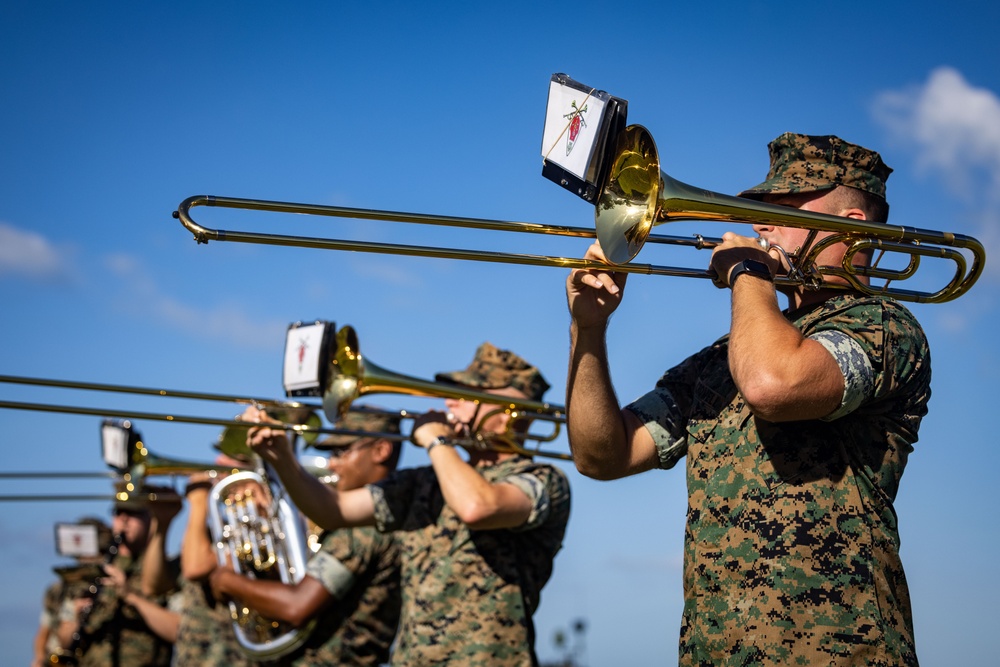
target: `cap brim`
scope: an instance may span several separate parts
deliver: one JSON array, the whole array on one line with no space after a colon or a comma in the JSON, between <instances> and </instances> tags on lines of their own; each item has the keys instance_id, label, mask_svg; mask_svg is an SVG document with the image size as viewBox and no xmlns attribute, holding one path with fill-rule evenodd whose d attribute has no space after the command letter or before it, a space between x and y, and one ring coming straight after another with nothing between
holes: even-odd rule
<instances>
[{"instance_id":1,"label":"cap brim","mask_svg":"<svg viewBox=\"0 0 1000 667\"><path fill-rule=\"evenodd\" d=\"M760 200L763 196L771 194L785 194L815 192L819 192L837 187L837 183L832 183L820 185L799 185L793 186L788 183L786 179L780 178L771 178L752 188L740 192L737 196L741 198Z\"/></svg>"},{"instance_id":2,"label":"cap brim","mask_svg":"<svg viewBox=\"0 0 1000 667\"><path fill-rule=\"evenodd\" d=\"M435 380L439 382L467 387L474 389L500 389L509 385L495 384L484 382L482 378L465 371L455 371L447 373L439 373L435 375Z\"/></svg>"}]
</instances>

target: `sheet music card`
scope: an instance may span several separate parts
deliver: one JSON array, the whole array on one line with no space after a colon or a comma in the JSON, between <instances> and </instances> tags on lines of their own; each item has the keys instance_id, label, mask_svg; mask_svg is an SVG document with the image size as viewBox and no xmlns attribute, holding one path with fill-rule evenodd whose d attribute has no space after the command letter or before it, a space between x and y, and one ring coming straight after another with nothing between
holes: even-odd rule
<instances>
[{"instance_id":1,"label":"sheet music card","mask_svg":"<svg viewBox=\"0 0 1000 667\"><path fill-rule=\"evenodd\" d=\"M575 81L564 74L554 74L550 81L542 143L543 175L587 201L595 203L610 165L606 164L618 133L624 128L627 109L626 101Z\"/></svg>"}]
</instances>

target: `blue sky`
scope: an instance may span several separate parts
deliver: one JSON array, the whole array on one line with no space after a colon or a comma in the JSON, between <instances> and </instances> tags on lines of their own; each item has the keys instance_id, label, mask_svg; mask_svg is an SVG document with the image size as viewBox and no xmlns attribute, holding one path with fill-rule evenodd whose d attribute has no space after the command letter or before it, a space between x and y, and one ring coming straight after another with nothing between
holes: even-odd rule
<instances>
[{"instance_id":1,"label":"blue sky","mask_svg":"<svg viewBox=\"0 0 1000 667\"><path fill-rule=\"evenodd\" d=\"M561 270L220 243L199 246L170 214L185 197L206 194L581 226L592 224L593 209L541 177L540 140L549 76L560 72L629 100L629 120L651 129L666 172L682 181L727 194L759 182L767 169L766 143L784 131L834 135L878 149L895 172L888 183L893 223L976 235L996 257L1000 216L1000 61L994 44L1000 9L994 2L926 3L641 3L609 13L607 3L364 3L135 3L5 2L0 9L0 373L280 398L284 331L292 321L322 319L355 326L364 354L386 369L423 378L464 366L482 340L514 350L539 365L553 386L548 399L563 402L568 323ZM1000 589L993 561L998 545L994 479L1000 462L991 395L997 380L998 273L993 262L970 294L948 304L914 306L930 340L934 359L933 398L896 502L922 663L993 665L994 602ZM536 618L542 659L558 655L550 637L579 617L587 620L585 661L591 665L673 663L681 608L680 566L685 500L683 473L675 469L606 484L571 474L575 502L569 532ZM646 391L662 371L726 331L729 295L695 279L634 277L608 337L616 389L624 402ZM12 664L27 663L43 590L54 576L53 523L108 512L107 503L5 503L0 563L8 579L0 606L0 640ZM580 256L587 242L490 236L394 223L275 217L196 208L196 219L211 227ZM0 410L4 461L0 470L99 470L98 418ZM0 385L0 399L230 417L233 406L148 401ZM153 452L174 458L208 460L216 429L151 422L138 425ZM0 482L0 493L104 491L102 482ZM708 253L649 250L638 259L701 268ZM378 403L426 410L436 402L386 396ZM423 454L409 447L402 465L423 465ZM694 231L718 236L724 229L703 225Z\"/></svg>"}]
</instances>

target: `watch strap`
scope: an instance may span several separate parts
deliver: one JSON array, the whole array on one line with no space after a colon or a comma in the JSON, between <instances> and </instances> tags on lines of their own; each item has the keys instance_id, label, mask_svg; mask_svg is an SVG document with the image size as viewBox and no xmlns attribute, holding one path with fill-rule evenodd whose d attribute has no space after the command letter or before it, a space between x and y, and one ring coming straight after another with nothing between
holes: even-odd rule
<instances>
[{"instance_id":1,"label":"watch strap","mask_svg":"<svg viewBox=\"0 0 1000 667\"><path fill-rule=\"evenodd\" d=\"M765 263L758 260L748 258L735 265L730 272L729 281L730 287L734 285L739 276L746 274L765 280L769 282L773 282L773 277L769 267Z\"/></svg>"}]
</instances>

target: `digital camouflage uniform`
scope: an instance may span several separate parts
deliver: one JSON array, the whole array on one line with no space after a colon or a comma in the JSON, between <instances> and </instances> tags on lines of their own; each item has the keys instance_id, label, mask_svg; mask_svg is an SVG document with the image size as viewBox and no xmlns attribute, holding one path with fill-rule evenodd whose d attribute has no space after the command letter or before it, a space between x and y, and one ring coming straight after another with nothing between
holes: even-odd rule
<instances>
[{"instance_id":1,"label":"digital camouflage uniform","mask_svg":"<svg viewBox=\"0 0 1000 667\"><path fill-rule=\"evenodd\" d=\"M388 661L390 647L396 632L400 611L399 548L393 536L380 533L370 526L327 531L322 537L320 550L310 558L305 573L321 582L334 599L316 615L316 624L304 646L283 659L280 663L298 666L315 665L378 665Z\"/></svg>"},{"instance_id":2,"label":"digital camouflage uniform","mask_svg":"<svg viewBox=\"0 0 1000 667\"><path fill-rule=\"evenodd\" d=\"M80 667L106 667L119 665L123 667L156 667L169 665L171 660L171 644L163 641L152 632L134 607L122 603L113 587L105 586L100 589L82 630L87 648L79 662ZM143 560L119 555L111 563L124 571L129 591L141 594L141 569ZM165 603L165 598L156 601Z\"/></svg>"},{"instance_id":3,"label":"digital camouflage uniform","mask_svg":"<svg viewBox=\"0 0 1000 667\"><path fill-rule=\"evenodd\" d=\"M930 358L925 336L910 311L888 299L845 294L787 316L805 336L831 330L841 331L862 346L874 369L873 393L854 412L830 421L804 421L775 424L755 419L729 374L727 337L699 352L665 374L650 393L628 406L644 423L655 440L663 469L671 467L686 454L688 498L684 575L685 600L679 660L682 665L916 665L909 597L899 555L899 538L893 500L930 394Z\"/></svg>"},{"instance_id":4,"label":"digital camouflage uniform","mask_svg":"<svg viewBox=\"0 0 1000 667\"><path fill-rule=\"evenodd\" d=\"M540 591L551 575L554 557L561 546L569 514L570 498L568 481L560 469L519 455L476 470L488 481L513 483L531 498L534 506L526 524L516 529L470 530L446 504L432 467L401 470L388 479L370 486L375 504L376 526L383 531L393 531L401 546L403 605L399 634L392 664L422 666L449 663L472 666L535 665L533 615L539 603Z\"/></svg>"},{"instance_id":5,"label":"digital camouflage uniform","mask_svg":"<svg viewBox=\"0 0 1000 667\"><path fill-rule=\"evenodd\" d=\"M60 578L46 589L43 599L43 606L40 618L40 626L49 629L45 644L45 652L50 656L61 653L57 632L63 618L63 604L71 585L66 581L60 567L55 569Z\"/></svg>"},{"instance_id":6,"label":"digital camouflage uniform","mask_svg":"<svg viewBox=\"0 0 1000 667\"><path fill-rule=\"evenodd\" d=\"M237 644L228 603L215 601L208 584L204 582L183 581L181 591L182 601L177 639L174 646L173 667L245 667L251 664Z\"/></svg>"}]
</instances>

